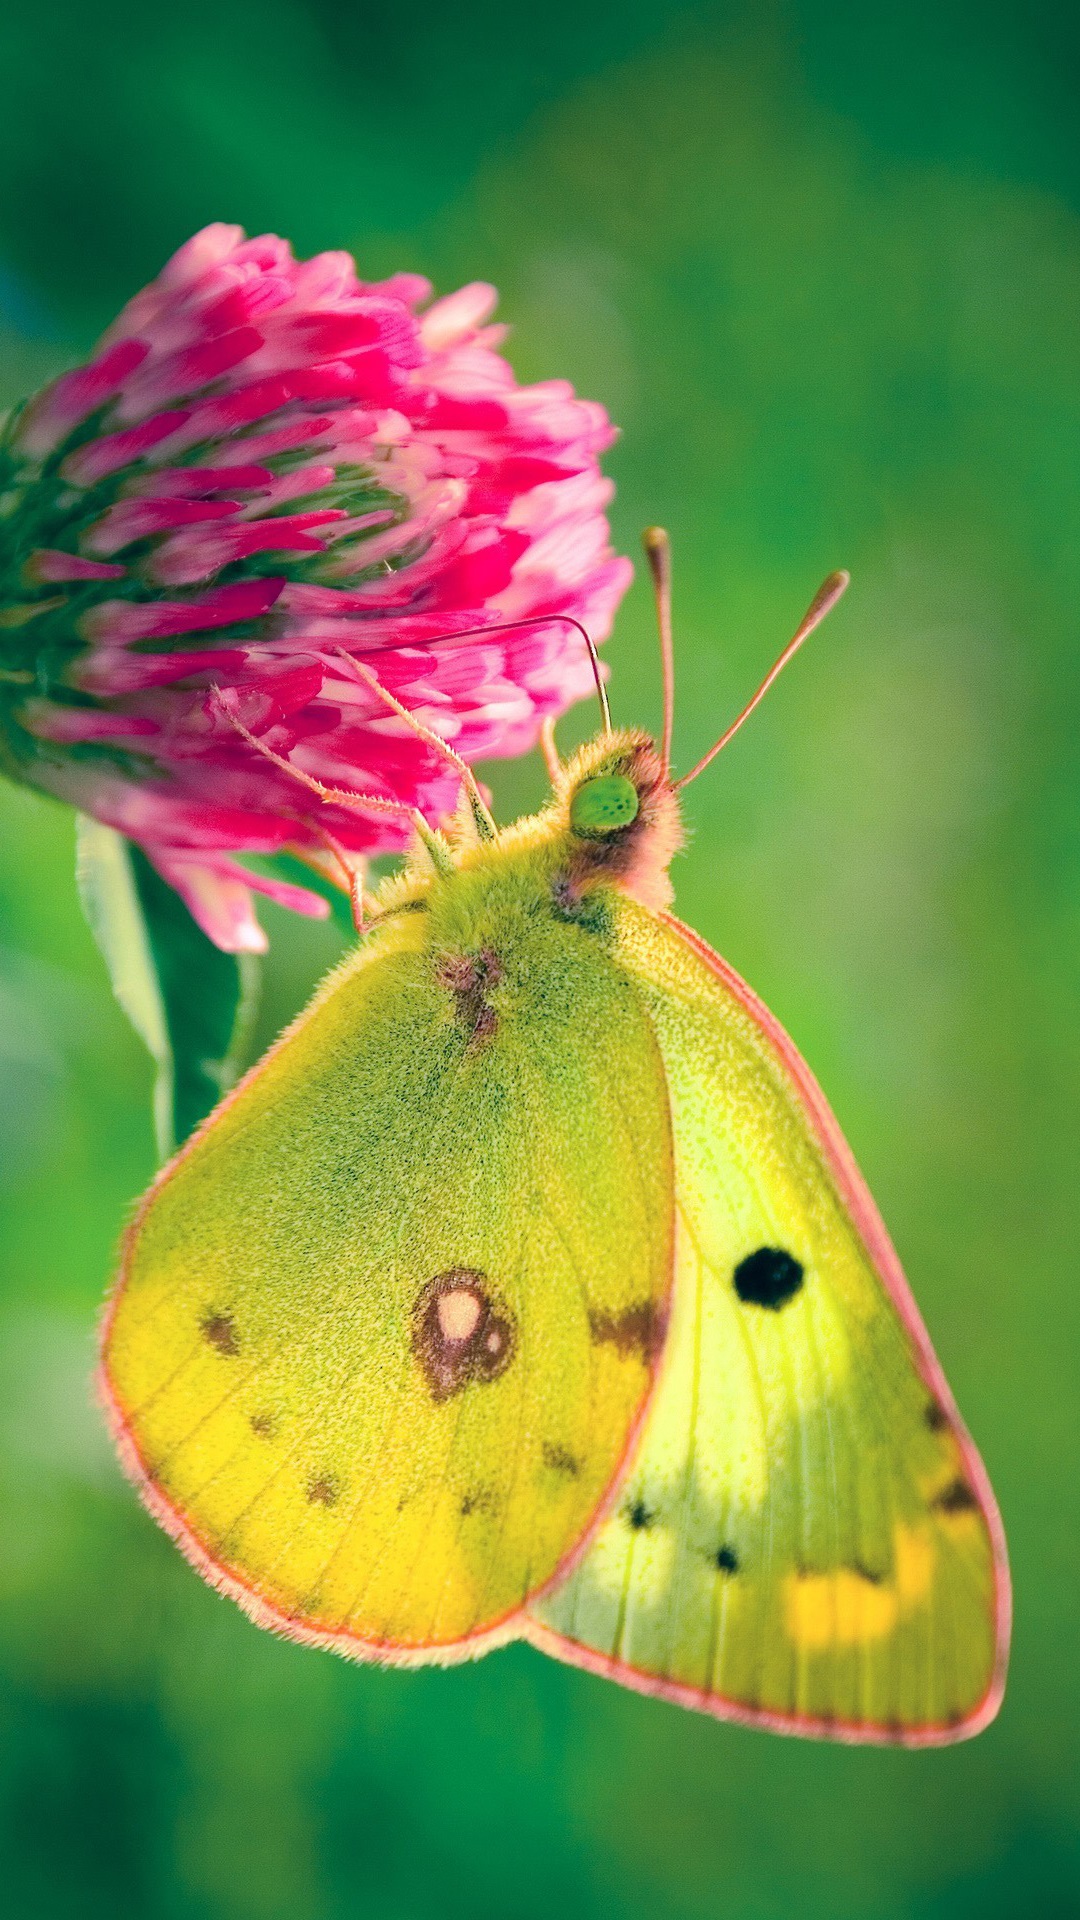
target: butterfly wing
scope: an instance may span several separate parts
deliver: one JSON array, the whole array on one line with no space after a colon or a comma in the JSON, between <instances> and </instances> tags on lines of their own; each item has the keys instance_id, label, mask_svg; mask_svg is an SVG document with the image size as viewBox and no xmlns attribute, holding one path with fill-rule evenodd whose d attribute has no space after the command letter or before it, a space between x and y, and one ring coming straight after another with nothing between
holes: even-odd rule
<instances>
[{"instance_id":1,"label":"butterfly wing","mask_svg":"<svg viewBox=\"0 0 1080 1920\"><path fill-rule=\"evenodd\" d=\"M688 929L629 903L621 916L621 958L641 984L664 1058L674 1115L677 1219L675 1300L663 1371L618 1504L569 1579L530 1610L529 1637L548 1651L639 1688L727 1717L786 1731L924 1745L976 1732L995 1713L1004 1682L1010 1592L1001 1524L985 1472L960 1419L880 1219L823 1096L791 1042L739 978Z\"/></svg>"},{"instance_id":2,"label":"butterfly wing","mask_svg":"<svg viewBox=\"0 0 1080 1920\"><path fill-rule=\"evenodd\" d=\"M163 1172L132 1225L104 1336L104 1387L122 1452L150 1507L204 1573L262 1621L296 1637L383 1659L443 1658L479 1651L579 1546L626 1455L656 1369L673 1257L673 1182L667 1095L652 1030L632 985L578 928L517 917L497 967L487 955L488 998L471 962L433 952L424 911L402 915L329 982L308 1012Z\"/></svg>"}]
</instances>

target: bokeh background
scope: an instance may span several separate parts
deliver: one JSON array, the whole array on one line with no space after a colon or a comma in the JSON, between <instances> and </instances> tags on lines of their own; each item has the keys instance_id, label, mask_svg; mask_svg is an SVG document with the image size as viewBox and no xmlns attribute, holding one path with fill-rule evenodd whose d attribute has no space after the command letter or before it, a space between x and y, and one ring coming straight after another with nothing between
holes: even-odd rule
<instances>
[{"instance_id":1,"label":"bokeh background","mask_svg":"<svg viewBox=\"0 0 1080 1920\"><path fill-rule=\"evenodd\" d=\"M1077 1250L1078 634L1080 595L1080 30L1075 9L1038 0L769 0L669 6L655 0L361 4L359 0L187 0L183 8L9 0L0 19L0 402L68 364L189 231L214 218L287 233L301 251L348 244L368 274L419 268L446 290L474 276L498 282L521 376L568 375L618 419L616 537L630 551L642 523L665 521L676 543L680 761L696 757L745 697L829 567L852 568L850 596L733 748L688 795L693 841L677 867L678 907L764 993L818 1070L875 1188L1001 1498L1015 1563L1017 1620L1012 1682L999 1723L969 1747L917 1754L827 1749L719 1726L513 1649L454 1673L377 1673L276 1643L202 1586L120 1483L88 1392L93 1325L123 1211L152 1172L148 1064L116 1008L74 899L71 818L26 792L0 794L0 1901L15 1920L574 1920L1065 1916L1080 1913L1080 1500L1080 1269ZM658 675L647 593L637 585L609 648L616 717L656 723ZM268 1038L337 949L334 933L277 917L262 1017ZM540 767L527 761L491 773L503 817L539 797Z\"/></svg>"}]
</instances>

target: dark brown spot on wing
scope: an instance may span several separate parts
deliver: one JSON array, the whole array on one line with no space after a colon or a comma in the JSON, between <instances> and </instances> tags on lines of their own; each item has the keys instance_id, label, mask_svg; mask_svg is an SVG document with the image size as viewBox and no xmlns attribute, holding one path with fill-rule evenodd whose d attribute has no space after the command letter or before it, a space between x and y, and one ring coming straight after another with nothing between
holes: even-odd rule
<instances>
[{"instance_id":1,"label":"dark brown spot on wing","mask_svg":"<svg viewBox=\"0 0 1080 1920\"><path fill-rule=\"evenodd\" d=\"M227 1357L236 1357L240 1350L238 1335L232 1316L226 1313L212 1311L205 1314L200 1322L204 1339L221 1354Z\"/></svg>"},{"instance_id":2,"label":"dark brown spot on wing","mask_svg":"<svg viewBox=\"0 0 1080 1920\"><path fill-rule=\"evenodd\" d=\"M945 1514L956 1514L978 1510L979 1503L972 1489L964 1479L957 1477L935 1496L931 1503L932 1507Z\"/></svg>"},{"instance_id":3,"label":"dark brown spot on wing","mask_svg":"<svg viewBox=\"0 0 1080 1920\"><path fill-rule=\"evenodd\" d=\"M471 1036L472 1043L477 1044L494 1037L498 1024L498 1017L495 1009L489 1002L483 1002L477 1013Z\"/></svg>"},{"instance_id":4,"label":"dark brown spot on wing","mask_svg":"<svg viewBox=\"0 0 1080 1920\"><path fill-rule=\"evenodd\" d=\"M552 883L551 894L553 908L556 918L576 924L606 941L613 936L615 923L612 907L601 891L588 889L574 883L568 874L558 874Z\"/></svg>"},{"instance_id":5,"label":"dark brown spot on wing","mask_svg":"<svg viewBox=\"0 0 1080 1920\"><path fill-rule=\"evenodd\" d=\"M649 1361L662 1345L664 1330L664 1316L653 1302L647 1301L633 1305L616 1314L591 1309L588 1316L591 1339L597 1344L612 1344L622 1357L637 1353Z\"/></svg>"},{"instance_id":6,"label":"dark brown spot on wing","mask_svg":"<svg viewBox=\"0 0 1080 1920\"><path fill-rule=\"evenodd\" d=\"M480 984L480 975L475 958L464 954L450 954L442 957L436 964L435 975L437 982L457 997L474 992Z\"/></svg>"},{"instance_id":7,"label":"dark brown spot on wing","mask_svg":"<svg viewBox=\"0 0 1080 1920\"><path fill-rule=\"evenodd\" d=\"M498 1503L492 1490L488 1488L479 1488L466 1493L460 1504L460 1513L464 1518L474 1513L482 1513L491 1514L497 1510Z\"/></svg>"},{"instance_id":8,"label":"dark brown spot on wing","mask_svg":"<svg viewBox=\"0 0 1080 1920\"><path fill-rule=\"evenodd\" d=\"M413 1306L411 1344L433 1399L439 1403L473 1383L486 1384L498 1378L507 1368L514 1354L515 1334L512 1316L494 1300L486 1275L473 1268L453 1268L437 1275L421 1289Z\"/></svg>"},{"instance_id":9,"label":"dark brown spot on wing","mask_svg":"<svg viewBox=\"0 0 1080 1920\"><path fill-rule=\"evenodd\" d=\"M542 1448L542 1457L546 1466L555 1471L571 1477L577 1477L581 1470L581 1461L562 1446L552 1442L544 1442Z\"/></svg>"},{"instance_id":10,"label":"dark brown spot on wing","mask_svg":"<svg viewBox=\"0 0 1080 1920\"><path fill-rule=\"evenodd\" d=\"M933 1432L940 1432L949 1428L950 1424L949 1418L943 1407L935 1400L931 1400L925 1408L923 1418L928 1429Z\"/></svg>"},{"instance_id":11,"label":"dark brown spot on wing","mask_svg":"<svg viewBox=\"0 0 1080 1920\"><path fill-rule=\"evenodd\" d=\"M331 1507L336 1504L339 1494L338 1486L331 1475L322 1475L309 1482L307 1490L308 1503Z\"/></svg>"},{"instance_id":12,"label":"dark brown spot on wing","mask_svg":"<svg viewBox=\"0 0 1080 1920\"><path fill-rule=\"evenodd\" d=\"M268 1412L259 1412L250 1416L249 1423L252 1431L260 1438L269 1439L273 1437L277 1424L274 1415Z\"/></svg>"},{"instance_id":13,"label":"dark brown spot on wing","mask_svg":"<svg viewBox=\"0 0 1080 1920\"><path fill-rule=\"evenodd\" d=\"M504 972L502 962L493 950L485 948L476 954L452 953L441 957L435 968L435 979L453 995L455 1018L468 1034L471 1044L478 1045L491 1038L497 1029L498 1015L488 996L501 982Z\"/></svg>"}]
</instances>

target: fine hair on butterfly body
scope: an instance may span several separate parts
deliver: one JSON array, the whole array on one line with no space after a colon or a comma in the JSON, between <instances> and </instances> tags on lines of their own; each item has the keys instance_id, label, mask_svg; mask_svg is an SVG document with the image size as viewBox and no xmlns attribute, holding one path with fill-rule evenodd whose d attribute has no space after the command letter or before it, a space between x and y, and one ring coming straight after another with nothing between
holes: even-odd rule
<instances>
[{"instance_id":1,"label":"fine hair on butterfly body","mask_svg":"<svg viewBox=\"0 0 1080 1920\"><path fill-rule=\"evenodd\" d=\"M879 1216L816 1081L777 1022L728 966L670 913L669 862L682 841L679 792L728 741L848 582L831 574L777 664L735 722L682 782L671 773L673 668L667 536L645 534L658 605L665 692L662 737L611 725L593 647L604 729L564 765L544 730L553 797L539 815L499 829L462 761L462 802L448 832L417 818L414 853L372 899L350 873L361 940L303 1013L161 1173L130 1227L103 1334L102 1390L122 1457L148 1506L206 1577L275 1631L358 1658L403 1664L465 1660L515 1637L630 1687L747 1724L855 1741L939 1744L978 1732L1000 1704L1009 1636L1009 1584L1001 1524L984 1469L957 1411ZM367 672L368 685L431 744L443 745Z\"/></svg>"}]
</instances>

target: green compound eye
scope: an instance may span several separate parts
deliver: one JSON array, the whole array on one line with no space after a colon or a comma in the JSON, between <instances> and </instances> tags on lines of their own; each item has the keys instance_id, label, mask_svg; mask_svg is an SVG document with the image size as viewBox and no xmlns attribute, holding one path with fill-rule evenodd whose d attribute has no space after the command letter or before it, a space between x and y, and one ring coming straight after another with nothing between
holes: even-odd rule
<instances>
[{"instance_id":1,"label":"green compound eye","mask_svg":"<svg viewBox=\"0 0 1080 1920\"><path fill-rule=\"evenodd\" d=\"M586 780L573 794L570 806L570 824L575 833L586 838L601 838L632 823L639 811L639 795L634 783L623 775L609 774Z\"/></svg>"}]
</instances>

